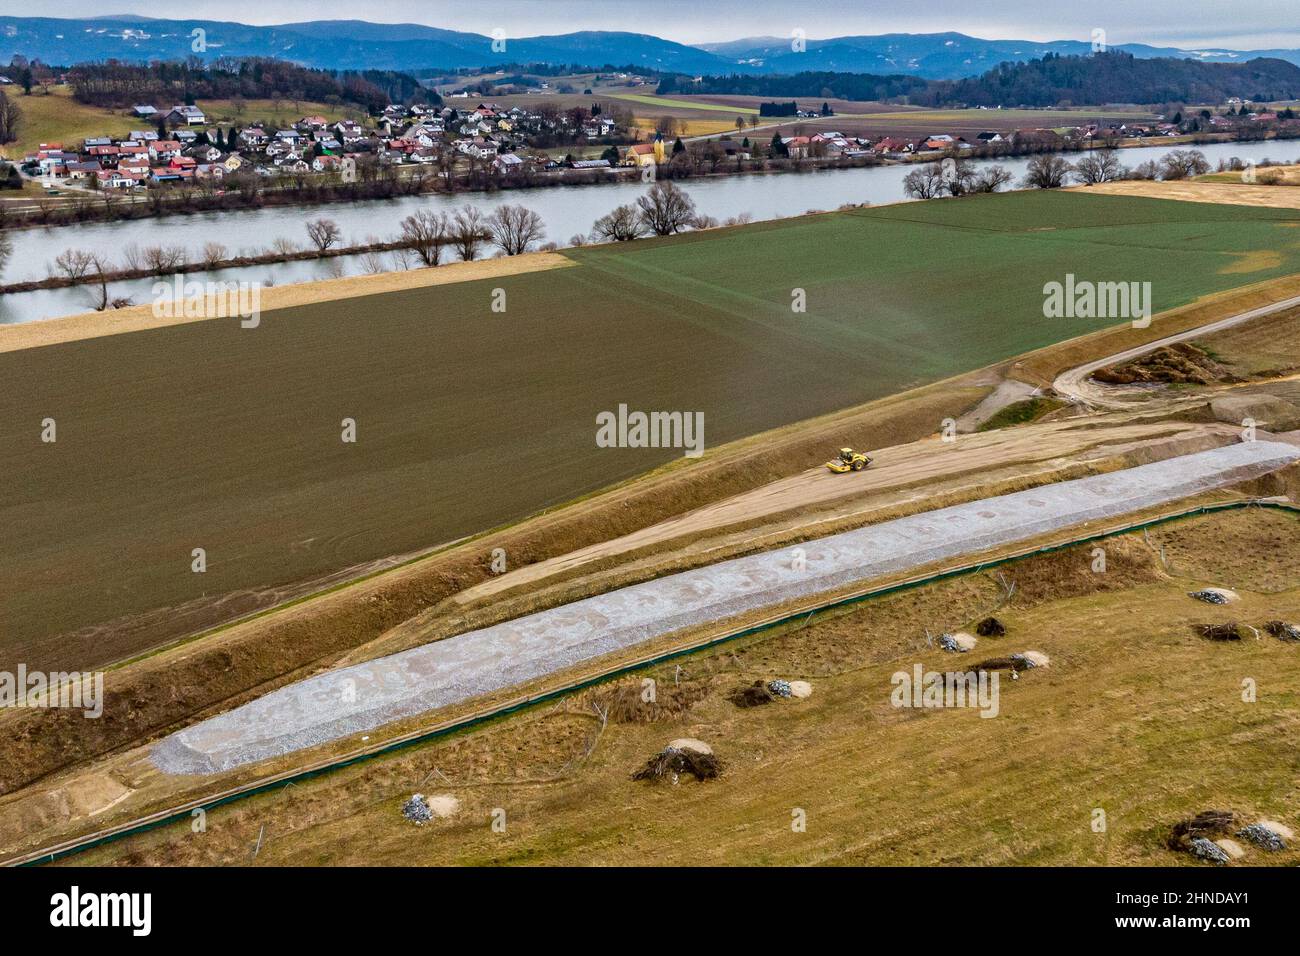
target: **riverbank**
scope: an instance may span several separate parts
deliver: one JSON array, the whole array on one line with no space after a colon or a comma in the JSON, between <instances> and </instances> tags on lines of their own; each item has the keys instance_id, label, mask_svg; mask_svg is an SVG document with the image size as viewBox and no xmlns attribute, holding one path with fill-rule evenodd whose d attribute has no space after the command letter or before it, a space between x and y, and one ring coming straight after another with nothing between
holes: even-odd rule
<instances>
[{"instance_id":1,"label":"riverbank","mask_svg":"<svg viewBox=\"0 0 1300 956\"><path fill-rule=\"evenodd\" d=\"M307 207L386 200L430 194L467 197L504 191L639 182L644 172L638 167L622 166L605 169L563 169L510 177L468 172L449 184L444 174L427 167L402 166L392 171L397 175L372 181L347 183L321 175L303 178L297 185L269 187L253 179L227 189L174 186L140 195L84 190L60 197L22 197L30 206L19 210L0 202L0 225L13 229L74 225L83 223L146 220L210 212L239 211L281 207ZM818 157L708 160L702 163L681 161L665 164L655 172L658 179L680 180L725 178L760 173L802 173L931 162L944 156L937 151L895 157ZM1273 135L1259 139L1237 139L1228 134L1195 134L1149 140L1131 139L1114 144L1098 141L1055 148L1013 149L999 145L965 148L959 155L968 160L1017 160L1045 153L1077 153L1113 147L1121 150L1196 146L1229 143L1291 142Z\"/></svg>"},{"instance_id":2,"label":"riverbank","mask_svg":"<svg viewBox=\"0 0 1300 956\"><path fill-rule=\"evenodd\" d=\"M262 313L295 307L491 278L498 278L573 266L573 261L558 253L539 252L510 257L449 263L437 267L324 280L312 283L260 289L260 309ZM108 311L95 311L37 322L0 325L0 354L150 329L215 320L206 315L190 316L182 314L158 315L153 305L135 305ZM228 321L239 322L237 316Z\"/></svg>"},{"instance_id":3,"label":"riverbank","mask_svg":"<svg viewBox=\"0 0 1300 956\"><path fill-rule=\"evenodd\" d=\"M423 244L407 240L395 240L319 250L315 249L290 252L269 252L258 255L210 258L197 262L184 262L161 269L147 268L101 269L92 262L83 263L85 271L77 270L76 274L57 276L0 285L0 295L17 294L40 290L66 288L88 285L104 286L108 283L152 278L165 279L177 275L186 275L235 268L323 260L414 249ZM444 247L452 244L452 239L440 239L437 244ZM486 242L488 238L485 234L480 241Z\"/></svg>"},{"instance_id":4,"label":"riverbank","mask_svg":"<svg viewBox=\"0 0 1300 956\"><path fill-rule=\"evenodd\" d=\"M185 251L185 261L202 262L209 242L226 246L231 256L257 256L289 246L301 248L310 240L303 230L308 216L295 207L286 206L145 220L81 224L73 232L60 228L12 230L13 249L2 278L9 282L40 282L52 272L55 260L70 247L106 253L116 261L156 246ZM572 244L572 237L589 235L593 222L617 206L636 202L648 187L639 177L604 183L600 188L573 186L539 190L423 195L354 203L336 203L320 213L338 223L342 245L355 246L397 239L402 218L422 212L454 214L469 204L486 217L503 205L524 203L543 220L547 233L540 243ZM700 176L677 180L701 214L716 222L776 220L848 206L879 206L907 200L904 180L915 164L896 163L849 169L810 169L798 177L777 174ZM278 264L193 274L207 281L259 281L264 286L320 281L364 273L373 266L369 256L344 255L322 260L312 258ZM99 288L49 288L0 296L0 325L46 320L92 310ZM1300 145L1287 140L1197 144L1212 166L1236 158L1247 164L1295 160ZM1131 167L1186 146L1163 143L1126 150L1121 161ZM148 302L153 279L113 282L112 297ZM1028 158L972 159L976 172L992 165L1003 166L1018 183L1027 172Z\"/></svg>"}]
</instances>

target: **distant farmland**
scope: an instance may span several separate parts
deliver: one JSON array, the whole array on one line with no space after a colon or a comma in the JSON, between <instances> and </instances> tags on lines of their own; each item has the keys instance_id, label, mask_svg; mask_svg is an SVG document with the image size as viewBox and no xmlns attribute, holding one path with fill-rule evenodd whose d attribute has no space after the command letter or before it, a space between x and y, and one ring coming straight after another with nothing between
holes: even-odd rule
<instances>
[{"instance_id":1,"label":"distant farmland","mask_svg":"<svg viewBox=\"0 0 1300 956\"><path fill-rule=\"evenodd\" d=\"M477 532L641 472L679 452L597 448L596 413L617 409L703 411L710 445L866 401L1116 323L1043 318L1041 286L1050 280L1152 281L1157 311L1217 291L1300 270L1300 212L1069 193L1032 192L853 211L569 252L577 267L272 311L255 331L221 320L0 354L3 412L0 416L0 564L6 579L0 610L0 666L88 666L152 646L167 621L67 641L61 633L149 611L297 581ZM58 420L58 443L41 444L40 423L48 416ZM206 548L207 573L191 573L191 550ZM357 420L357 443L339 441L343 418ZM795 288L807 294L806 314L790 309ZM507 313L490 310L497 288L506 291Z\"/></svg>"}]
</instances>

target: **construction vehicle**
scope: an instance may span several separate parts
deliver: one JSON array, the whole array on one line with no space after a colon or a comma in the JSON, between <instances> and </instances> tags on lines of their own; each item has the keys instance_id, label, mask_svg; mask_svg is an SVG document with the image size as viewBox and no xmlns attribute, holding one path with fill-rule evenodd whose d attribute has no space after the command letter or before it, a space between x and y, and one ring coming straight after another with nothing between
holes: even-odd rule
<instances>
[{"instance_id":1,"label":"construction vehicle","mask_svg":"<svg viewBox=\"0 0 1300 956\"><path fill-rule=\"evenodd\" d=\"M826 467L834 473L844 473L850 471L861 471L870 465L872 459L867 455L856 452L851 448L845 447L840 449L838 457L827 462Z\"/></svg>"}]
</instances>

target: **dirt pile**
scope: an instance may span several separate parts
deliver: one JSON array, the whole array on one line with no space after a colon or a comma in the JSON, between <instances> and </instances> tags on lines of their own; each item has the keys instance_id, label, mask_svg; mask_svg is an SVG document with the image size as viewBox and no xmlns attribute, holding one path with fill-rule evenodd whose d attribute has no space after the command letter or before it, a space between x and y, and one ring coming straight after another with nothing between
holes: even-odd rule
<instances>
[{"instance_id":1,"label":"dirt pile","mask_svg":"<svg viewBox=\"0 0 1300 956\"><path fill-rule=\"evenodd\" d=\"M1197 632L1202 636L1208 639L1218 641L1241 641L1242 637L1240 625L1234 621L1224 623L1200 625L1196 627Z\"/></svg>"},{"instance_id":2,"label":"dirt pile","mask_svg":"<svg viewBox=\"0 0 1300 956\"><path fill-rule=\"evenodd\" d=\"M1240 378L1232 372L1228 366L1217 360L1206 350L1192 343L1177 343L1162 347L1142 357L1121 365L1097 371L1093 377L1097 381L1112 385L1157 384L1187 384L1204 385L1241 382Z\"/></svg>"},{"instance_id":3,"label":"dirt pile","mask_svg":"<svg viewBox=\"0 0 1300 956\"><path fill-rule=\"evenodd\" d=\"M1284 432L1300 427L1300 408L1285 400L1269 394L1257 393L1253 394L1232 394L1215 397L1209 404L1211 416L1218 421L1238 425L1249 421L1276 432Z\"/></svg>"},{"instance_id":4,"label":"dirt pile","mask_svg":"<svg viewBox=\"0 0 1300 956\"><path fill-rule=\"evenodd\" d=\"M1209 843L1213 838L1229 834L1235 821L1234 813L1226 810L1206 810L1189 819L1180 821L1172 827L1167 842L1168 849L1183 852L1192 852L1192 842L1199 839Z\"/></svg>"},{"instance_id":5,"label":"dirt pile","mask_svg":"<svg viewBox=\"0 0 1300 956\"><path fill-rule=\"evenodd\" d=\"M983 637L1000 637L1006 635L1006 628L1004 624L995 617L990 616L980 621L976 628L976 635Z\"/></svg>"},{"instance_id":6,"label":"dirt pile","mask_svg":"<svg viewBox=\"0 0 1300 956\"><path fill-rule=\"evenodd\" d=\"M684 773L695 777L697 781L716 779L720 774L722 767L716 756L710 752L701 752L694 749L675 747L671 745L649 759L646 764L632 775L632 780L658 780L667 779L676 784Z\"/></svg>"},{"instance_id":7,"label":"dirt pile","mask_svg":"<svg viewBox=\"0 0 1300 956\"><path fill-rule=\"evenodd\" d=\"M1005 670L1016 673L1033 668L1036 665L1022 655L1017 654L1005 657L990 658L975 665L972 669L976 671L996 671Z\"/></svg>"},{"instance_id":8,"label":"dirt pile","mask_svg":"<svg viewBox=\"0 0 1300 956\"><path fill-rule=\"evenodd\" d=\"M735 691L727 698L738 707L747 708L769 704L777 698L765 682L758 680L749 685Z\"/></svg>"}]
</instances>

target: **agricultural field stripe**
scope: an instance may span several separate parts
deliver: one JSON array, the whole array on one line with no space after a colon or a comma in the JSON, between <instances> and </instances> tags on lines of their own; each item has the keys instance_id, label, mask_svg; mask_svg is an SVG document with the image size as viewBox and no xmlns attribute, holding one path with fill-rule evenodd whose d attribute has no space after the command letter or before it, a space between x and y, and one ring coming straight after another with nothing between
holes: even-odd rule
<instances>
[{"instance_id":1,"label":"agricultural field stripe","mask_svg":"<svg viewBox=\"0 0 1300 956\"><path fill-rule=\"evenodd\" d=\"M1093 520L1116 517L1259 476L1300 459L1300 449L1276 442L1246 442L1138 467L922 513L808 542L799 548L757 554L659 578L304 680L169 736L153 749L151 759L164 773L212 773L301 750L542 677L681 630L959 556L1011 544Z\"/></svg>"},{"instance_id":2,"label":"agricultural field stripe","mask_svg":"<svg viewBox=\"0 0 1300 956\"><path fill-rule=\"evenodd\" d=\"M322 280L263 288L260 293L262 313L340 300L381 295L436 286L500 278L578 265L573 259L559 253L539 252L510 257L449 263L437 267ZM152 305L135 305L111 311L89 313L52 319L0 325L0 353L10 352L171 326L216 320L201 316L155 316ZM205 282L200 274L189 276L192 281ZM172 276L158 281L173 282ZM239 318L225 318L230 322L238 322Z\"/></svg>"}]
</instances>

